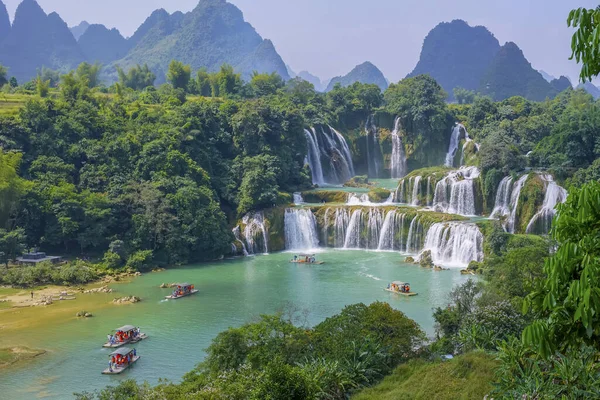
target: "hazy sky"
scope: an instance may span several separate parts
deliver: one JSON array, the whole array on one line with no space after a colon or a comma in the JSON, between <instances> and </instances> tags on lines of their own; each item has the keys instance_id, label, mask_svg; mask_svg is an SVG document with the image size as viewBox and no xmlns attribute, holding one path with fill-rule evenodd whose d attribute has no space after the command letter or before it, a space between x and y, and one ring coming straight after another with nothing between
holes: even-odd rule
<instances>
[{"instance_id":1,"label":"hazy sky","mask_svg":"<svg viewBox=\"0 0 600 400\"><path fill-rule=\"evenodd\" d=\"M296 71L307 70L323 79L344 74L356 65L368 60L378 66L390 81L398 81L413 69L417 62L424 37L438 22L461 18L471 25L485 25L502 44L510 40L517 43L533 66L556 76L567 75L573 82L578 79L579 67L569 59L571 31L565 24L569 10L581 6L592 8L598 5L597 1L589 0L346 0L229 0L244 12L245 19L252 24L263 37L272 40L284 61ZM153 10L164 7L169 12L191 10L199 0L37 0L46 12L57 11L71 27L83 20L118 28L124 36L130 36ZM12 18L21 0L3 0Z\"/></svg>"}]
</instances>

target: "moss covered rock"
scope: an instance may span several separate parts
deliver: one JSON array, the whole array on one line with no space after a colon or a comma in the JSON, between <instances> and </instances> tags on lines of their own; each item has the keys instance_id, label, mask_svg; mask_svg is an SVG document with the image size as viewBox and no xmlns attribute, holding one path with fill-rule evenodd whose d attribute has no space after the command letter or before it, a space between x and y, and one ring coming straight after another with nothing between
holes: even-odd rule
<instances>
[{"instance_id":1,"label":"moss covered rock","mask_svg":"<svg viewBox=\"0 0 600 400\"><path fill-rule=\"evenodd\" d=\"M527 179L521 191L516 213L516 217L515 232L524 233L529 222L542 206L544 201L546 187L544 182L538 174L532 173Z\"/></svg>"}]
</instances>

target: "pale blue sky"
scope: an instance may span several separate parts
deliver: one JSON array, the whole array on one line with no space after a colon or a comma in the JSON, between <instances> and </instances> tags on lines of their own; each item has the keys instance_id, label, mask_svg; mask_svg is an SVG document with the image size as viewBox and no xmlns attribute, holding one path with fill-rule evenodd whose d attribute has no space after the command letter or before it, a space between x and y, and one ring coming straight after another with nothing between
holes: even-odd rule
<instances>
[{"instance_id":1,"label":"pale blue sky","mask_svg":"<svg viewBox=\"0 0 600 400\"><path fill-rule=\"evenodd\" d=\"M263 37L271 39L284 60L297 72L307 70L323 79L347 73L354 66L368 59L379 67L390 81L398 81L413 69L417 62L424 37L438 22L462 18L472 25L485 25L501 42L512 41L518 44L534 67L556 76L563 74L576 81L580 69L574 62L569 61L571 32L565 25L569 9L581 6L590 8L598 6L598 1L587 0L335 0L230 0L244 12L245 17ZM124 36L130 36L153 10L164 7L169 12L191 10L199 0L37 0L46 12L57 11L69 25L76 25L82 20L118 28ZM12 16L20 0L3 0Z\"/></svg>"}]
</instances>

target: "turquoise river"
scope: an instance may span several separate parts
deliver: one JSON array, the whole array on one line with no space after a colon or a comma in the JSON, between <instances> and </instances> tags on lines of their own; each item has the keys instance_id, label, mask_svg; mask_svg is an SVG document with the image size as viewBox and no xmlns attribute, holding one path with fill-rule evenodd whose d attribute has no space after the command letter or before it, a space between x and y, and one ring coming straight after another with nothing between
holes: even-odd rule
<instances>
[{"instance_id":1,"label":"turquoise river","mask_svg":"<svg viewBox=\"0 0 600 400\"><path fill-rule=\"evenodd\" d=\"M0 398L11 399L49 398L54 399L72 398L73 392L92 391L130 378L155 383L161 378L176 381L204 358L204 351L219 332L255 320L260 314L271 313L287 308L306 310L309 324L313 325L338 312L346 305L363 302L385 301L417 321L429 335L433 333L432 308L446 304L448 294L453 287L467 280L458 269L438 272L405 263L402 255L390 252L323 250L317 257L326 264L319 266L304 266L288 263L292 253L282 253L235 259L146 274L129 283L111 285L117 293L80 295L97 297L104 306L89 310L95 317L87 319L72 318L59 324L49 324L8 333L0 330L0 347L19 345L48 350L45 354L31 361L0 371ZM109 351L100 347L113 328L126 324L140 326L150 337L135 346L141 359L132 369L117 377L104 376L99 373L107 367ZM175 301L162 300L171 290L159 288L160 283L191 282L201 291L197 295ZM411 298L402 297L382 290L392 280L408 281L419 295ZM142 298L142 302L133 305L107 306L111 298L134 294ZM50 312L57 303L39 312Z\"/></svg>"}]
</instances>

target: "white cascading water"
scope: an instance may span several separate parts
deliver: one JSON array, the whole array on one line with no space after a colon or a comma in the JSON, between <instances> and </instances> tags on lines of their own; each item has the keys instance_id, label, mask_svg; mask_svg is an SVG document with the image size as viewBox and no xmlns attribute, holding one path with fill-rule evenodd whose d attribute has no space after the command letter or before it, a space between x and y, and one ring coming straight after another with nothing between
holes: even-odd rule
<instances>
[{"instance_id":1,"label":"white cascading water","mask_svg":"<svg viewBox=\"0 0 600 400\"><path fill-rule=\"evenodd\" d=\"M394 199L397 203L406 203L405 195L406 191L406 179L402 179L400 182L398 187L395 192Z\"/></svg>"},{"instance_id":2,"label":"white cascading water","mask_svg":"<svg viewBox=\"0 0 600 400\"><path fill-rule=\"evenodd\" d=\"M503 226L506 231L513 234L515 230L516 215L521 191L529 175L523 175L520 179L513 183L513 179L510 177L506 177L500 182L496 197L495 206L489 218L497 218L506 217Z\"/></svg>"},{"instance_id":3,"label":"white cascading water","mask_svg":"<svg viewBox=\"0 0 600 400\"><path fill-rule=\"evenodd\" d=\"M425 203L426 203L425 206L429 206L430 204L430 195L431 181L431 177L430 175L427 179L427 185Z\"/></svg>"},{"instance_id":4,"label":"white cascading water","mask_svg":"<svg viewBox=\"0 0 600 400\"><path fill-rule=\"evenodd\" d=\"M464 167L451 172L445 177L437 183L434 196L433 207L436 211L467 216L472 216L476 214L474 180L479 177L480 173L479 169L475 167Z\"/></svg>"},{"instance_id":5,"label":"white cascading water","mask_svg":"<svg viewBox=\"0 0 600 400\"><path fill-rule=\"evenodd\" d=\"M495 204L494 208L489 218L496 218L510 214L510 204L512 189L513 178L510 176L507 177L503 178L498 187L496 195Z\"/></svg>"},{"instance_id":6,"label":"white cascading water","mask_svg":"<svg viewBox=\"0 0 600 400\"><path fill-rule=\"evenodd\" d=\"M420 183L422 179L422 177L417 175L414 179L412 193L411 205L415 206L419 205L419 198L418 196L420 192Z\"/></svg>"},{"instance_id":7,"label":"white cascading water","mask_svg":"<svg viewBox=\"0 0 600 400\"><path fill-rule=\"evenodd\" d=\"M308 250L317 248L319 244L317 229L317 222L315 217L310 209L287 209L285 212L284 222L285 238L285 246L287 250Z\"/></svg>"},{"instance_id":8,"label":"white cascading water","mask_svg":"<svg viewBox=\"0 0 600 400\"><path fill-rule=\"evenodd\" d=\"M343 135L333 128L334 127L329 126L329 128L336 136L338 142L341 147L343 155L349 170L350 178L354 176L355 174L354 168L352 160L352 156L348 144Z\"/></svg>"},{"instance_id":9,"label":"white cascading water","mask_svg":"<svg viewBox=\"0 0 600 400\"><path fill-rule=\"evenodd\" d=\"M394 129L392 133L392 145L391 168L391 179L398 179L402 178L406 175L407 171L407 162L403 143L401 138L399 134L400 124L400 118L396 117L394 124Z\"/></svg>"},{"instance_id":10,"label":"white cascading water","mask_svg":"<svg viewBox=\"0 0 600 400\"><path fill-rule=\"evenodd\" d=\"M341 134L331 127L315 129L314 127L309 130L305 130L305 135L307 140L308 152L306 159L311 169L312 179L313 184L320 185L333 184L335 185L344 183L355 175L352 159L348 144L345 139ZM323 163L327 163L329 173L325 174L323 168Z\"/></svg>"},{"instance_id":11,"label":"white cascading water","mask_svg":"<svg viewBox=\"0 0 600 400\"><path fill-rule=\"evenodd\" d=\"M526 233L533 233L546 234L550 232L553 219L556 213L556 206L561 203L565 202L567 198L567 191L556 183L551 175L539 175L546 184L546 192L542 208L533 216L526 229Z\"/></svg>"},{"instance_id":12,"label":"white cascading water","mask_svg":"<svg viewBox=\"0 0 600 400\"><path fill-rule=\"evenodd\" d=\"M367 224L367 245L366 243L368 249L377 249L379 245L380 238L380 234L382 229L383 221L383 213L381 209L371 208L369 211Z\"/></svg>"},{"instance_id":13,"label":"white cascading water","mask_svg":"<svg viewBox=\"0 0 600 400\"><path fill-rule=\"evenodd\" d=\"M261 212L248 214L243 217L242 221L245 226L243 232L243 236L246 242L247 251L249 254L264 253L268 253L268 236L264 221L264 214Z\"/></svg>"},{"instance_id":14,"label":"white cascading water","mask_svg":"<svg viewBox=\"0 0 600 400\"><path fill-rule=\"evenodd\" d=\"M334 248L344 248L345 246L346 237L347 229L349 224L350 218L348 210L344 208L339 208L335 210L334 233Z\"/></svg>"},{"instance_id":15,"label":"white cascading water","mask_svg":"<svg viewBox=\"0 0 600 400\"><path fill-rule=\"evenodd\" d=\"M350 219L346 233L344 244L344 248L349 249L353 248L357 249L361 247L361 238L362 218L363 214L362 210L359 209L354 211Z\"/></svg>"},{"instance_id":16,"label":"white cascading water","mask_svg":"<svg viewBox=\"0 0 600 400\"><path fill-rule=\"evenodd\" d=\"M321 163L320 154L320 150L316 136L316 132L305 129L305 135L307 139L308 149L307 160L311 170L312 178L312 183L318 185L322 185L325 183Z\"/></svg>"},{"instance_id":17,"label":"white cascading water","mask_svg":"<svg viewBox=\"0 0 600 400\"><path fill-rule=\"evenodd\" d=\"M242 239L240 226L238 224L232 231L237 242L240 243L242 250L244 256L248 256L249 254L247 250L246 246ZM237 252L237 247L234 253Z\"/></svg>"},{"instance_id":18,"label":"white cascading water","mask_svg":"<svg viewBox=\"0 0 600 400\"><path fill-rule=\"evenodd\" d=\"M368 175L371 178L379 178L382 168L382 158L381 151L379 147L379 135L377 127L374 120L374 116L370 114L365 124L365 130L367 142L367 153Z\"/></svg>"},{"instance_id":19,"label":"white cascading water","mask_svg":"<svg viewBox=\"0 0 600 400\"><path fill-rule=\"evenodd\" d=\"M297 192L295 193L293 193L293 200L295 205L300 205L304 203L303 197L302 197L301 193Z\"/></svg>"},{"instance_id":20,"label":"white cascading water","mask_svg":"<svg viewBox=\"0 0 600 400\"><path fill-rule=\"evenodd\" d=\"M453 129L451 136L449 147L446 157L445 166L452 167L454 163L454 158L458 149L460 136L462 125L457 123Z\"/></svg>"},{"instance_id":21,"label":"white cascading water","mask_svg":"<svg viewBox=\"0 0 600 400\"><path fill-rule=\"evenodd\" d=\"M360 195L356 193L350 193L348 196L347 205L363 205L367 206L375 204L371 203L368 194L364 194Z\"/></svg>"},{"instance_id":22,"label":"white cascading water","mask_svg":"<svg viewBox=\"0 0 600 400\"><path fill-rule=\"evenodd\" d=\"M408 233L405 251L408 253L417 253L420 247L421 243L421 238L423 231L423 227L419 220L419 216L418 215L413 218L409 227L409 231Z\"/></svg>"},{"instance_id":23,"label":"white cascading water","mask_svg":"<svg viewBox=\"0 0 600 400\"><path fill-rule=\"evenodd\" d=\"M483 236L476 224L452 222L450 223L437 223L431 226L427 233L424 246L424 251L431 251L433 263L448 266L467 267L471 261L477 261L479 262L483 260Z\"/></svg>"}]
</instances>

